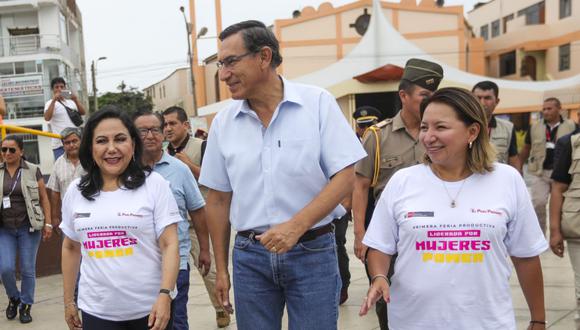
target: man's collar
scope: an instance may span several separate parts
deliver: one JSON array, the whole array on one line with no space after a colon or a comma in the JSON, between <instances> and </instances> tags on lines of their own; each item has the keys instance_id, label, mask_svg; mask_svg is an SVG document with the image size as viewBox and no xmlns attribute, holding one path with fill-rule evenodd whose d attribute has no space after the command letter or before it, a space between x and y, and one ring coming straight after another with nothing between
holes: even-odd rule
<instances>
[{"instance_id":1,"label":"man's collar","mask_svg":"<svg viewBox=\"0 0 580 330\"><path fill-rule=\"evenodd\" d=\"M488 124L489 129L490 128L494 128L497 127L497 121L495 117L495 116L492 115L492 116Z\"/></svg>"},{"instance_id":2,"label":"man's collar","mask_svg":"<svg viewBox=\"0 0 580 330\"><path fill-rule=\"evenodd\" d=\"M400 129L404 129L406 128L401 116L402 109L393 117L393 131L399 130Z\"/></svg>"},{"instance_id":3,"label":"man's collar","mask_svg":"<svg viewBox=\"0 0 580 330\"><path fill-rule=\"evenodd\" d=\"M177 148L174 148L172 144L170 143L169 143L167 148L169 152L169 153L174 154L181 151L186 148L188 141L189 143L190 136L189 132L181 143Z\"/></svg>"},{"instance_id":4,"label":"man's collar","mask_svg":"<svg viewBox=\"0 0 580 330\"><path fill-rule=\"evenodd\" d=\"M295 103L301 105L303 104L303 100L296 87L294 83L279 75L279 79L282 81L283 89L283 97L280 104L287 102ZM253 113L253 111L250 107L249 103L247 98L238 104L237 109L234 110L234 117L236 117L241 113L249 114L247 113Z\"/></svg>"},{"instance_id":5,"label":"man's collar","mask_svg":"<svg viewBox=\"0 0 580 330\"><path fill-rule=\"evenodd\" d=\"M163 151L162 150L162 155L160 160L155 163L156 166L162 164L169 164L170 158L171 156L167 153Z\"/></svg>"},{"instance_id":6,"label":"man's collar","mask_svg":"<svg viewBox=\"0 0 580 330\"><path fill-rule=\"evenodd\" d=\"M557 124L558 125L564 122L564 121L561 115L559 117L559 122L555 124ZM548 122L547 123L545 119L543 119L545 125L549 127L550 127L550 124Z\"/></svg>"}]
</instances>

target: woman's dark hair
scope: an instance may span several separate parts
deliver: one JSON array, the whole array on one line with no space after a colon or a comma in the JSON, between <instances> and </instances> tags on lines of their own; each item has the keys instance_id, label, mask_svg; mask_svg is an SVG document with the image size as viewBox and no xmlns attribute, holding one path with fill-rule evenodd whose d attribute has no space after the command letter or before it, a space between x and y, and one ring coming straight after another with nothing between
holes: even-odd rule
<instances>
[{"instance_id":1,"label":"woman's dark hair","mask_svg":"<svg viewBox=\"0 0 580 330\"><path fill-rule=\"evenodd\" d=\"M24 150L24 145L22 137L18 135L11 134L6 136L3 141L9 140L15 142L19 148L19 149Z\"/></svg>"},{"instance_id":2,"label":"woman's dark hair","mask_svg":"<svg viewBox=\"0 0 580 330\"><path fill-rule=\"evenodd\" d=\"M141 159L142 153L142 143L139 134L130 118L117 107L113 105L108 105L90 116L85 126L84 132L81 140L79 158L81 164L87 173L81 177L81 181L78 185L82 195L89 200L94 200L94 197L98 195L103 186L103 179L99 168L93 158L92 153L93 149L92 146L95 129L102 120L109 119L119 119L128 131L134 145L134 154L126 169L119 177L120 184L127 189L136 189L143 185L147 174L142 166L134 159Z\"/></svg>"}]
</instances>

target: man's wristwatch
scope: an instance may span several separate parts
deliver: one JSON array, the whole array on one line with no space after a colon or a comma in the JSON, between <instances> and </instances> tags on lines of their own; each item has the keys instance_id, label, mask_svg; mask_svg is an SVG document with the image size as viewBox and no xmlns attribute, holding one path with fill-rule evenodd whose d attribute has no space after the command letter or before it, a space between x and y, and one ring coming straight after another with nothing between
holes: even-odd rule
<instances>
[{"instance_id":1,"label":"man's wristwatch","mask_svg":"<svg viewBox=\"0 0 580 330\"><path fill-rule=\"evenodd\" d=\"M159 290L159 294L167 294L171 299L172 300L176 298L177 294L177 290L171 290L163 288Z\"/></svg>"}]
</instances>

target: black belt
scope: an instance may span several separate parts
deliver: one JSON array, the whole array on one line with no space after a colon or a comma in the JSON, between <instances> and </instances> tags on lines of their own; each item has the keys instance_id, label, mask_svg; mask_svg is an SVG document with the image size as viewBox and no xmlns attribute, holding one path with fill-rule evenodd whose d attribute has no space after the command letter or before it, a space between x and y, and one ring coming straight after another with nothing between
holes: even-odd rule
<instances>
[{"instance_id":1,"label":"black belt","mask_svg":"<svg viewBox=\"0 0 580 330\"><path fill-rule=\"evenodd\" d=\"M298 243L303 242L310 241L315 239L320 236L333 231L333 223L328 224L308 231L299 238ZM254 239L255 236L263 234L252 230L247 230L245 231L241 231L237 233L240 236L247 238Z\"/></svg>"}]
</instances>

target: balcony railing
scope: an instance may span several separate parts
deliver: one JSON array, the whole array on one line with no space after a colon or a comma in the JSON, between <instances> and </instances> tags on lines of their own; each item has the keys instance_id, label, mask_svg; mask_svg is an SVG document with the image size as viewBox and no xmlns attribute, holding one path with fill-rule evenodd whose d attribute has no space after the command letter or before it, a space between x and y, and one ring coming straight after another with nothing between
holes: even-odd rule
<instances>
[{"instance_id":1,"label":"balcony railing","mask_svg":"<svg viewBox=\"0 0 580 330\"><path fill-rule=\"evenodd\" d=\"M36 34L32 35L10 36L11 37L0 38L0 56L13 56L44 53L60 53L62 47L60 37L57 35L47 35Z\"/></svg>"}]
</instances>

